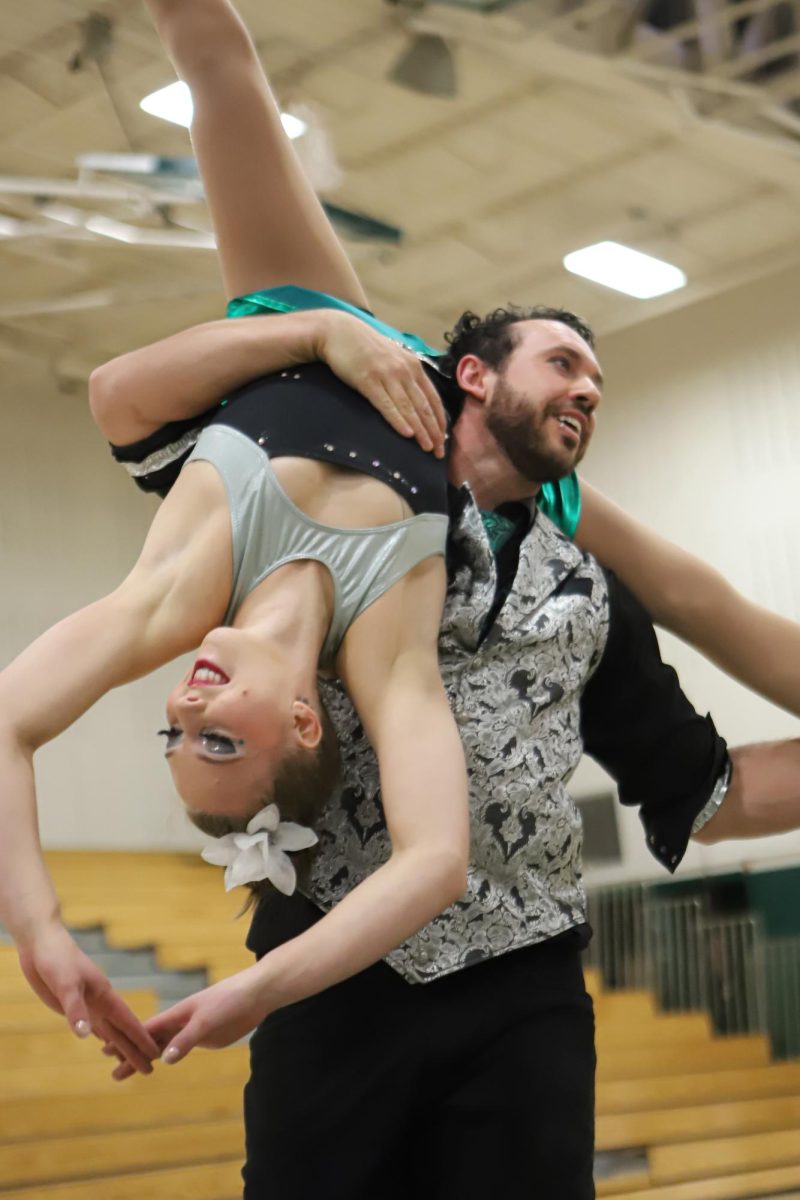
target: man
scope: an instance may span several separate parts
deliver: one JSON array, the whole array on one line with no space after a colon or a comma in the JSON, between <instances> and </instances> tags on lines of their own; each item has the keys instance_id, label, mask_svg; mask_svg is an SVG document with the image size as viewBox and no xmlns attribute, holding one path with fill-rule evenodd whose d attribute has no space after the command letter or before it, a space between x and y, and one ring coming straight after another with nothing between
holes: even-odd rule
<instances>
[{"instance_id":1,"label":"man","mask_svg":"<svg viewBox=\"0 0 800 1200\"><path fill-rule=\"evenodd\" d=\"M326 992L278 1010L261 1025L252 1042L253 1074L246 1093L247 1140L246 1197L477 1197L493 1191L583 1200L591 1196L593 1049L591 1006L582 984L579 952L587 934L580 876L580 820L565 787L585 745L617 779L622 801L640 806L649 844L661 863L674 870L690 837L749 836L796 823L798 753L792 743L729 752L709 719L696 715L660 656L650 623L629 595L535 508L539 484L571 473L590 441L601 381L589 330L569 314L542 310L463 319L454 332L449 356L463 409L453 429L450 468L453 494L449 592L440 641L442 671L461 730L471 776L473 855L467 896L375 966ZM226 0L147 0L178 68L193 88L197 117L194 136L219 239L228 292L233 296L289 279L363 306L364 299L279 137L250 45ZM331 684L327 698L341 738L343 786L319 825L320 847L305 896L263 900L249 942L259 956L307 928L381 863L388 851L376 763L348 700ZM275 367L252 351L253 335L233 322L201 365L175 338L162 363L163 387L192 378L198 398L212 399L214 386L235 387L237 355L248 341L250 373ZM180 1007L149 1025L180 1057L207 1036L192 1007Z\"/></svg>"},{"instance_id":2,"label":"man","mask_svg":"<svg viewBox=\"0 0 800 1200\"><path fill-rule=\"evenodd\" d=\"M629 594L535 509L537 482L572 470L590 441L601 380L588 328L566 312L532 310L463 318L451 339L450 360L464 406L453 428L450 464L453 492L449 593L440 640L441 666L464 742L471 776L472 862L467 896L375 966L350 981L270 1015L253 1038L253 1075L246 1094L248 1138L247 1196L280 1195L394 1195L479 1195L490 1186L507 1191L537 1181L543 1195L591 1196L593 1047L591 1009L582 981L578 954L588 935L580 876L580 821L565 788L584 746L616 777L623 802L640 806L650 846L661 863L674 870L692 833L703 838L756 834L796 824L798 753L794 743L728 751L709 719L696 715L660 657L650 622ZM381 809L377 764L349 701L334 684L325 695L340 735L344 784L317 827L321 843L306 897L267 896L255 915L249 945L260 956L307 929L386 859L390 848ZM141 375L141 356L155 356L146 403L163 406L191 379L202 394L196 346L215 341L201 372L232 386L251 370L273 369L312 353L306 330L327 318L311 312L259 322L258 355L240 321L191 331L128 357L127 375ZM182 1055L209 1036L214 1021L187 1002L149 1025L152 1033ZM368 356L377 361L389 345L347 315L334 328L375 342ZM387 1182L386 1166L411 1146L407 1168ZM472 1154L476 1137L502 1152ZM124 401L124 372L112 394Z\"/></svg>"}]
</instances>

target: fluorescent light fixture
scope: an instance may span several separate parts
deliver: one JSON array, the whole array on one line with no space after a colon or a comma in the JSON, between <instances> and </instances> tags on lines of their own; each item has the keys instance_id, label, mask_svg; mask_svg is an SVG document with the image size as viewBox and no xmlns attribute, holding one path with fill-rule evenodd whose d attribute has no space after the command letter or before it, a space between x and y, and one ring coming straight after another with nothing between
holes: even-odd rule
<instances>
[{"instance_id":1,"label":"fluorescent light fixture","mask_svg":"<svg viewBox=\"0 0 800 1200\"><path fill-rule=\"evenodd\" d=\"M181 81L177 81L144 97L140 102L140 108L149 114L187 128L191 125L193 110L193 104L190 90L187 84Z\"/></svg>"},{"instance_id":2,"label":"fluorescent light fixture","mask_svg":"<svg viewBox=\"0 0 800 1200\"><path fill-rule=\"evenodd\" d=\"M76 162L80 169L93 172L112 172L128 174L138 174L151 175L157 173L162 160L160 156L149 154L140 154L105 152L91 152L77 156Z\"/></svg>"},{"instance_id":3,"label":"fluorescent light fixture","mask_svg":"<svg viewBox=\"0 0 800 1200\"><path fill-rule=\"evenodd\" d=\"M641 299L651 298L665 294L685 286L687 282L685 274L675 266L614 241L604 241L567 254L562 262L568 271L610 288Z\"/></svg>"},{"instance_id":4,"label":"fluorescent light fixture","mask_svg":"<svg viewBox=\"0 0 800 1200\"><path fill-rule=\"evenodd\" d=\"M140 103L140 108L149 114L187 128L192 124L193 104L190 90L187 84L181 81L177 81L144 97ZM282 113L281 118L284 129L288 137L293 140L300 137L306 132L307 126L304 121L290 113Z\"/></svg>"},{"instance_id":5,"label":"fluorescent light fixture","mask_svg":"<svg viewBox=\"0 0 800 1200\"><path fill-rule=\"evenodd\" d=\"M296 140L303 136L308 128L306 122L299 117L289 112L281 112L281 121L285 132L290 140Z\"/></svg>"}]
</instances>

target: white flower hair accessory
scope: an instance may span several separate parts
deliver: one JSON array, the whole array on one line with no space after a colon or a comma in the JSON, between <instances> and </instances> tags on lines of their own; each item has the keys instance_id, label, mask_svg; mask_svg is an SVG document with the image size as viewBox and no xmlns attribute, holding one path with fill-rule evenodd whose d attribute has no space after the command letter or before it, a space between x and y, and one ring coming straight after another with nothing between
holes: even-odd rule
<instances>
[{"instance_id":1,"label":"white flower hair accessory","mask_svg":"<svg viewBox=\"0 0 800 1200\"><path fill-rule=\"evenodd\" d=\"M309 848L318 842L317 835L310 829L291 822L281 822L278 806L274 803L265 807L250 820L245 831L225 835L201 851L202 858L212 864L225 867L224 883L226 891L247 883L269 880L277 890L286 895L291 895L296 889L296 870L287 853Z\"/></svg>"}]
</instances>

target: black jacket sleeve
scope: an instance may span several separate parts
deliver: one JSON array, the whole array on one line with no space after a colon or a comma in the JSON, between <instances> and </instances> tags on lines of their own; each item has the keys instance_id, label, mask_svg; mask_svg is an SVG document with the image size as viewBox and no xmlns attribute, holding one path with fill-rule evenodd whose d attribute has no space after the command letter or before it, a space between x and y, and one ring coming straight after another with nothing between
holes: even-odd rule
<instances>
[{"instance_id":1,"label":"black jacket sleeve","mask_svg":"<svg viewBox=\"0 0 800 1200\"><path fill-rule=\"evenodd\" d=\"M621 803L638 806L651 853L672 872L685 854L693 823L729 764L726 742L718 735L710 716L700 717L682 691L675 671L662 661L654 629L645 610L611 572L606 572L610 604L609 637L600 663L584 692L581 705L581 726L585 749L616 781Z\"/></svg>"}]
</instances>

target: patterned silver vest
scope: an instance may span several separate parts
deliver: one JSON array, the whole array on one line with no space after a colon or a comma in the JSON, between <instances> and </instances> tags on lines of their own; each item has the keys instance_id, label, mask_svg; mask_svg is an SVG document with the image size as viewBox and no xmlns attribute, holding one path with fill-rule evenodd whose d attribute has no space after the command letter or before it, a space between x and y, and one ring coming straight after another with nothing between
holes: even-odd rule
<instances>
[{"instance_id":1,"label":"patterned silver vest","mask_svg":"<svg viewBox=\"0 0 800 1200\"><path fill-rule=\"evenodd\" d=\"M386 961L410 982L426 982L492 956L555 936L585 921L585 898L581 882L581 822L566 786L581 756L579 698L602 655L608 631L608 592L601 569L540 513L522 544L515 583L487 636L483 636L498 585L495 564L477 507L468 492L463 513L451 528L448 549L450 580L440 639L440 666L464 745L470 778L471 861L467 894L389 955ZM388 858L390 849L380 798L377 763L354 710L339 684L323 684L323 694L340 737L343 764L342 787L316 826L321 841L306 894L327 911Z\"/></svg>"}]
</instances>

